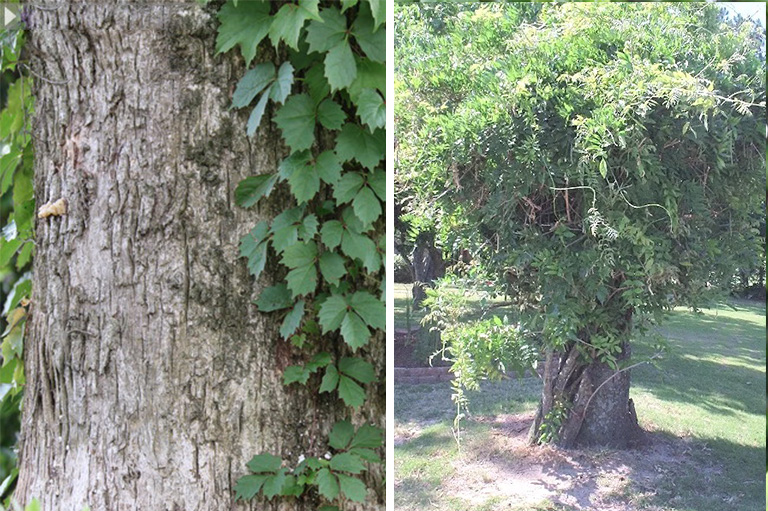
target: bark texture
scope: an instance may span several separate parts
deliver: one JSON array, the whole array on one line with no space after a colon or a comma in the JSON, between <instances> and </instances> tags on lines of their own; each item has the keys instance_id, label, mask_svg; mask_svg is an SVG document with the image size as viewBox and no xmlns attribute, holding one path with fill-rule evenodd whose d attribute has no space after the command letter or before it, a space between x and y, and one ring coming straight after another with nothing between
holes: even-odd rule
<instances>
[{"instance_id":1,"label":"bark texture","mask_svg":"<svg viewBox=\"0 0 768 511\"><path fill-rule=\"evenodd\" d=\"M643 432L639 426L633 403L629 397L630 371L617 371L608 365L584 356L575 342L564 352L548 351L543 376L542 400L530 433L531 442L538 443L542 424L556 416L558 424L555 444L565 448L588 446L601 446L617 448L627 448L637 446L643 442ZM630 343L625 342L617 359L619 365L630 357Z\"/></svg>"},{"instance_id":2,"label":"bark texture","mask_svg":"<svg viewBox=\"0 0 768 511\"><path fill-rule=\"evenodd\" d=\"M274 270L254 284L237 252L238 240L261 218L270 218L284 208L280 194L258 212L240 210L233 203L233 190L242 177L274 170L285 152L276 129L266 120L253 140L245 137L245 113L228 112L231 92L244 70L242 59L233 55L215 56L215 10L191 3L121 3L101 1L29 7L31 69L44 78L36 80L35 193L38 205L64 197L68 203L68 215L37 220L31 319L24 353L27 373L17 496L23 503L36 496L45 510L145 510L316 509L312 502L235 503L232 488L251 456L266 451L295 461L300 454L323 455L329 427L348 413L335 396L281 383L283 367L303 361L278 335L279 316L258 313L251 303L262 288L281 278ZM382 385L370 390L369 406L352 419L384 426L383 338L376 338L370 347ZM383 492L369 494L365 509L383 508ZM369 478L380 483L384 468L373 465Z\"/></svg>"}]
</instances>

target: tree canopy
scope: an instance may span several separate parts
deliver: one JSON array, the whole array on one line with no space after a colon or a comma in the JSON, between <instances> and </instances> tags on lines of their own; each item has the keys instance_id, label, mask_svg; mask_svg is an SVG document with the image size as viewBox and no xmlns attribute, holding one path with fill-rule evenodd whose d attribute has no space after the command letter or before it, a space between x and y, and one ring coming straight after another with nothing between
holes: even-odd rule
<instances>
[{"instance_id":1,"label":"tree canopy","mask_svg":"<svg viewBox=\"0 0 768 511\"><path fill-rule=\"evenodd\" d=\"M584 360L617 366L631 332L675 305L703 306L727 285L743 258L761 250L754 215L764 209L765 121L765 33L752 23L727 18L715 4L568 3L564 4L476 4L399 7L396 13L396 81L397 199L411 215L434 218L445 243L472 245L511 287L522 308L536 313L525 316L525 326L540 333L550 349L567 351L575 346Z\"/></svg>"}]
</instances>

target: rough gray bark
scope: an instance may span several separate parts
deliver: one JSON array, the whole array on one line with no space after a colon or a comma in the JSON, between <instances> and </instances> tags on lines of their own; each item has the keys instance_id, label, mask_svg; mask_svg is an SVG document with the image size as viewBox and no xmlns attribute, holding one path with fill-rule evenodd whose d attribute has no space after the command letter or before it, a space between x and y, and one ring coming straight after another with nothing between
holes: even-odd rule
<instances>
[{"instance_id":1,"label":"rough gray bark","mask_svg":"<svg viewBox=\"0 0 768 511\"><path fill-rule=\"evenodd\" d=\"M618 372L608 365L585 357L575 342L562 352L548 351L543 376L542 399L530 433L531 443L537 443L541 432L540 428L550 412L557 409L558 403L567 403L567 408L557 433L555 444L564 448L588 446L603 446L617 448L626 448L640 445L645 439L638 422L633 403L629 397L630 379L630 370ZM629 359L631 353L629 342L625 342L621 353L616 357L619 364Z\"/></svg>"},{"instance_id":2,"label":"rough gray bark","mask_svg":"<svg viewBox=\"0 0 768 511\"><path fill-rule=\"evenodd\" d=\"M241 58L232 55L214 56L215 10L192 3L64 3L29 9L31 69L44 78L36 79L35 192L38 205L64 197L69 214L37 221L31 320L24 354L27 374L20 455L21 471L16 495L23 503L36 496L47 510L146 510L316 509L312 502L235 504L232 486L246 471L245 462L256 453L269 452L295 461L300 454L323 455L329 426L348 412L335 396L281 383L283 367L303 361L278 335L279 316L258 313L251 302L263 287L280 278L274 271L254 284L236 250L240 238L261 218L271 218L284 207L279 196L258 212L240 210L233 203L233 190L242 177L275 169L284 152L278 131L266 120L254 140L245 138L245 114L228 112L230 93L244 70ZM369 406L353 418L384 426L384 384L370 390ZM370 348L382 383L384 371L383 339L379 335ZM370 493L366 509L383 508L383 490ZM375 465L369 479L381 483L384 469Z\"/></svg>"}]
</instances>

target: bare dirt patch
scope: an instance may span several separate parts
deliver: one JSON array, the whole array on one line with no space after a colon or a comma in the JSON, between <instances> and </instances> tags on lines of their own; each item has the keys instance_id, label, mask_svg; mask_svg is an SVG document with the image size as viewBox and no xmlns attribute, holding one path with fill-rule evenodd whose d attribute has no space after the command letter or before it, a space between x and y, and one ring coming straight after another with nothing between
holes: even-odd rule
<instances>
[{"instance_id":1,"label":"bare dirt patch","mask_svg":"<svg viewBox=\"0 0 768 511\"><path fill-rule=\"evenodd\" d=\"M649 432L647 444L641 448L623 451L607 450L563 450L547 446L532 447L527 444L527 433L534 416L530 413L475 419L490 426L490 435L480 435L475 442L471 437L466 438L453 476L443 481L442 492L457 497L475 507L493 505L491 509L524 509L526 505L533 506L546 501L575 510L614 511L636 511L639 502L652 497L659 482L671 472L683 471L691 462L689 455L694 443L692 441ZM719 473L718 467L702 467L699 463L694 469L713 476Z\"/></svg>"}]
</instances>

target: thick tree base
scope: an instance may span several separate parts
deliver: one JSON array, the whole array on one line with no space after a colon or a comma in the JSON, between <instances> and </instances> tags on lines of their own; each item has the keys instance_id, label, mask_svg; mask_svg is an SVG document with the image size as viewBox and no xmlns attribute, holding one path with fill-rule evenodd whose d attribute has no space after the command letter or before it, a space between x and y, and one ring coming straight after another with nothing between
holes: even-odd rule
<instances>
[{"instance_id":1,"label":"thick tree base","mask_svg":"<svg viewBox=\"0 0 768 511\"><path fill-rule=\"evenodd\" d=\"M616 371L604 363L585 360L575 345L565 353L550 352L547 357L543 378L542 400L530 432L530 441L535 444L547 441L563 448L571 448L597 446L621 449L637 447L645 443L645 433L639 426L633 402L629 397L630 371ZM630 350L627 342L618 360L629 359ZM541 428L546 423L552 426Z\"/></svg>"}]
</instances>

